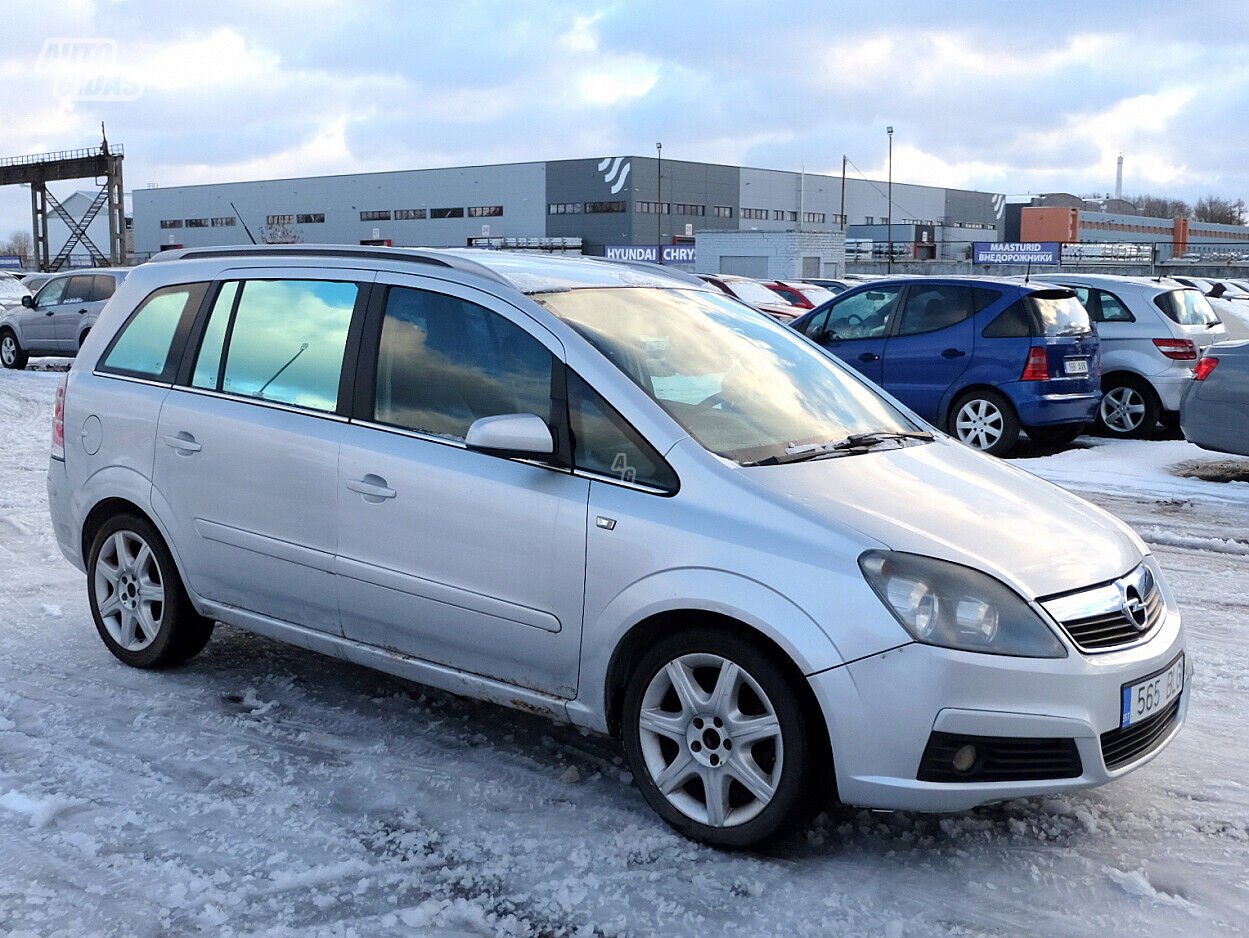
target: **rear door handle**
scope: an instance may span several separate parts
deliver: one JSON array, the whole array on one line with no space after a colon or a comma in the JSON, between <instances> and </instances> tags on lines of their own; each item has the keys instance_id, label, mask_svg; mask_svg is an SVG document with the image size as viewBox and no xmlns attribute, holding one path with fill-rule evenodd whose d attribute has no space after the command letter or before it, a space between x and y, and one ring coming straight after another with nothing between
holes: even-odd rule
<instances>
[{"instance_id":1,"label":"rear door handle","mask_svg":"<svg viewBox=\"0 0 1249 938\"><path fill-rule=\"evenodd\" d=\"M397 492L392 488L388 487L385 478L372 474L366 474L361 480L351 479L345 483L349 490L362 495L365 501L372 503L379 503L384 500L396 498Z\"/></svg>"},{"instance_id":2,"label":"rear door handle","mask_svg":"<svg viewBox=\"0 0 1249 938\"><path fill-rule=\"evenodd\" d=\"M863 362L870 362L879 361L880 357L878 354L870 352L864 352L858 356L858 359Z\"/></svg>"},{"instance_id":3,"label":"rear door handle","mask_svg":"<svg viewBox=\"0 0 1249 938\"><path fill-rule=\"evenodd\" d=\"M192 435L181 430L177 435L164 436L164 442L176 451L184 455L188 455L202 451L202 446L196 441Z\"/></svg>"},{"instance_id":4,"label":"rear door handle","mask_svg":"<svg viewBox=\"0 0 1249 938\"><path fill-rule=\"evenodd\" d=\"M942 357L948 359L952 359L965 356L966 352L964 350L952 348L947 348L941 352Z\"/></svg>"},{"instance_id":5,"label":"rear door handle","mask_svg":"<svg viewBox=\"0 0 1249 938\"><path fill-rule=\"evenodd\" d=\"M79 315L80 314L85 314L89 311L88 310L87 308L82 308L78 310Z\"/></svg>"}]
</instances>

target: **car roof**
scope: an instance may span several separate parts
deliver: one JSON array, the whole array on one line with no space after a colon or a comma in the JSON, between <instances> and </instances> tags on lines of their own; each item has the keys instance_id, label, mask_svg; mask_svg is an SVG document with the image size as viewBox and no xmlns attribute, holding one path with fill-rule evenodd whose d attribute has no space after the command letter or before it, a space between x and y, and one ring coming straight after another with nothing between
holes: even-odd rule
<instances>
[{"instance_id":1,"label":"car roof","mask_svg":"<svg viewBox=\"0 0 1249 938\"><path fill-rule=\"evenodd\" d=\"M611 261L578 255L555 255L542 253L461 248L396 248L329 244L323 245L247 245L223 247L194 248L163 252L148 260L148 264L212 258L241 260L271 258L371 261L382 267L407 268L450 268L510 286L524 294L557 292L596 287L683 287L707 290L707 285L686 273L644 263Z\"/></svg>"},{"instance_id":2,"label":"car roof","mask_svg":"<svg viewBox=\"0 0 1249 938\"><path fill-rule=\"evenodd\" d=\"M1083 274L1079 273L1065 274L1050 275L1055 282L1110 288L1128 288L1154 293L1171 292L1177 290L1197 290L1168 277L1138 277L1109 274Z\"/></svg>"}]
</instances>

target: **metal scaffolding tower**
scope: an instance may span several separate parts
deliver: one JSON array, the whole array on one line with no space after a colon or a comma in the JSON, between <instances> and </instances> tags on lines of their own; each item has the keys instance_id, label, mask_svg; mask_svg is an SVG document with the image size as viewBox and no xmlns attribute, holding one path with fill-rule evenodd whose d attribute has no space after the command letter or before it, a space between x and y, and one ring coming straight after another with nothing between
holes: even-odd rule
<instances>
[{"instance_id":1,"label":"metal scaffolding tower","mask_svg":"<svg viewBox=\"0 0 1249 938\"><path fill-rule=\"evenodd\" d=\"M110 144L105 139L99 148L20 156L0 159L0 185L29 185L31 189L33 243L39 270L58 271L67 261L73 248L80 244L90 255L95 266L124 264L126 255L122 166L124 147ZM48 182L94 177L100 191L81 218L75 219L47 189ZM109 229L107 255L88 236L89 225L107 205ZM51 255L48 231L49 213L56 215L68 228L69 234L64 245L55 256Z\"/></svg>"}]
</instances>

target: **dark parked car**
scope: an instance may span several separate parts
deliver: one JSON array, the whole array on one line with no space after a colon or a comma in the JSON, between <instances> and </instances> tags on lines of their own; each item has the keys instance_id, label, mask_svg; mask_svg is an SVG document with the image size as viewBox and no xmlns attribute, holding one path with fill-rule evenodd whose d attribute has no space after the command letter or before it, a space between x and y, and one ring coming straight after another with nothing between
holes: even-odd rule
<instances>
[{"instance_id":1,"label":"dark parked car","mask_svg":"<svg viewBox=\"0 0 1249 938\"><path fill-rule=\"evenodd\" d=\"M952 277L913 277L866 283L844 293L794 322L794 327L880 385L933 424L942 427L964 443L997 456L1011 451L1021 430L1040 443L1062 445L1074 439L1094 417L1100 398L1099 341L1085 310L1071 289L992 278Z\"/></svg>"},{"instance_id":2,"label":"dark parked car","mask_svg":"<svg viewBox=\"0 0 1249 938\"><path fill-rule=\"evenodd\" d=\"M1181 426L1186 439L1208 450L1249 456L1249 341L1218 343L1209 347L1195 368L1195 379L1187 389L1181 404Z\"/></svg>"}]
</instances>

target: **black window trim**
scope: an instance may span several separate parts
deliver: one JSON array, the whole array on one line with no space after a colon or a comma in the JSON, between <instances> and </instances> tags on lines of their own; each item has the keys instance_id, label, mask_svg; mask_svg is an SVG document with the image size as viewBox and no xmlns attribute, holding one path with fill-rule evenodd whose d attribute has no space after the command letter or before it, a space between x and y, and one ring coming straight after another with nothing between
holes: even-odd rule
<instances>
[{"instance_id":1,"label":"black window trim","mask_svg":"<svg viewBox=\"0 0 1249 938\"><path fill-rule=\"evenodd\" d=\"M187 340L204 309L205 300L213 293L213 282L209 280L196 280L159 286L152 290L137 304L114 334L96 361L93 371L94 375L123 378L169 387L174 384L181 370ZM142 374L126 369L106 366L104 363L138 314L157 293L181 287L194 287L203 285L204 290L198 305L184 311L173 335L163 371L157 376Z\"/></svg>"}]
</instances>

